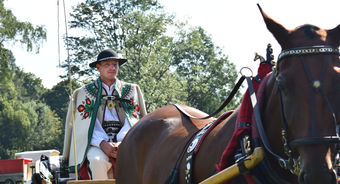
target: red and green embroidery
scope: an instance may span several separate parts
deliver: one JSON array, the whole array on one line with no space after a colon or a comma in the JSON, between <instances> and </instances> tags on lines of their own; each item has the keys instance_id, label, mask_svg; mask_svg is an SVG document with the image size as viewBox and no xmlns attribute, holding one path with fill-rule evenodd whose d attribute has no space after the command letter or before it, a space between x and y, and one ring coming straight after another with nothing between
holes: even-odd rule
<instances>
[{"instance_id":1,"label":"red and green embroidery","mask_svg":"<svg viewBox=\"0 0 340 184\"><path fill-rule=\"evenodd\" d=\"M121 91L121 95L123 99L124 98L127 96L129 96L131 88L131 85L129 84L123 84Z\"/></svg>"},{"instance_id":2,"label":"red and green embroidery","mask_svg":"<svg viewBox=\"0 0 340 184\"><path fill-rule=\"evenodd\" d=\"M78 112L80 112L80 114L82 117L82 119L85 119L91 117L93 112L94 106L95 105L94 100L92 100L87 97L86 97L85 101L82 101L82 105L81 103L77 108Z\"/></svg>"},{"instance_id":3,"label":"red and green embroidery","mask_svg":"<svg viewBox=\"0 0 340 184\"><path fill-rule=\"evenodd\" d=\"M98 92L98 88L96 87L95 82L93 82L85 86L86 92L87 94L94 98L95 98Z\"/></svg>"},{"instance_id":4,"label":"red and green embroidery","mask_svg":"<svg viewBox=\"0 0 340 184\"><path fill-rule=\"evenodd\" d=\"M126 113L135 117L136 118L138 118L140 113L139 110L139 105L135 103L134 99L133 98L129 100L131 101L129 102L122 102L123 106L124 109Z\"/></svg>"},{"instance_id":5,"label":"red and green embroidery","mask_svg":"<svg viewBox=\"0 0 340 184\"><path fill-rule=\"evenodd\" d=\"M132 116L136 118L139 118L139 114L140 114L139 110L140 110L138 105L135 101L133 97L131 99L132 93L132 88L131 84L125 83L122 84L121 93L121 98L128 99L131 101L129 102L121 102L122 104L123 105L119 104L119 106L123 106L125 112L130 116Z\"/></svg>"}]
</instances>

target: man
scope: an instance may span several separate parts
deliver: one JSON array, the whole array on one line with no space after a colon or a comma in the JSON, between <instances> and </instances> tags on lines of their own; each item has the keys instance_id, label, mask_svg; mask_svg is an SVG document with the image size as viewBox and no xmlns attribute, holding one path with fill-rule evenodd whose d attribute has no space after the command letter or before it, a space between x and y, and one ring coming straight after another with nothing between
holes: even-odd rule
<instances>
[{"instance_id":1,"label":"man","mask_svg":"<svg viewBox=\"0 0 340 184\"><path fill-rule=\"evenodd\" d=\"M81 179L89 179L87 175L87 165L93 179L105 179L112 178L112 169L115 169L113 164L117 155L118 147L120 143L130 128L142 117L146 114L144 99L140 89L138 85L124 82L117 79L117 74L119 69L127 60L109 48L99 53L96 61L89 64L90 67L98 70L100 77L95 81L76 90L73 94L72 102L69 106L65 127L65 134L63 155L64 159L68 160L68 165L73 171L76 165L79 170ZM74 137L72 134L72 128L74 128Z\"/></svg>"}]
</instances>

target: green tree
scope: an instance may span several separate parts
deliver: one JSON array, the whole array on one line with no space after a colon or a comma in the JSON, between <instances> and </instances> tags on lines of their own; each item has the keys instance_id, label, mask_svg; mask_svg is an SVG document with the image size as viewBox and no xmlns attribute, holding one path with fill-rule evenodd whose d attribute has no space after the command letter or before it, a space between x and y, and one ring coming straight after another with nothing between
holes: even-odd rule
<instances>
[{"instance_id":1,"label":"green tree","mask_svg":"<svg viewBox=\"0 0 340 184\"><path fill-rule=\"evenodd\" d=\"M7 99L1 98L0 101L3 107L2 111L0 111L0 140L1 146L0 150L1 156L0 154L1 159L5 159L9 158L14 155L15 152L22 149L22 143L26 141L27 133L25 130L27 130L29 122L26 112L22 108L21 110L22 105L19 101L12 99Z\"/></svg>"},{"instance_id":2,"label":"green tree","mask_svg":"<svg viewBox=\"0 0 340 184\"><path fill-rule=\"evenodd\" d=\"M20 101L14 99L10 100L1 98L0 102L2 106L2 110L0 113L0 159L7 159L14 156L13 155L17 152L46 149L57 149L61 150L63 141L62 125L59 119L49 108L46 104L40 103L33 101L22 104Z\"/></svg>"},{"instance_id":3,"label":"green tree","mask_svg":"<svg viewBox=\"0 0 340 184\"><path fill-rule=\"evenodd\" d=\"M71 70L71 74L75 79L79 79L83 76L87 77L93 75L95 72L88 67L88 63L96 59L98 53L105 48L111 48L122 52L126 47L125 41L129 34L139 34L139 31L133 28L135 30L129 30L126 24L130 25L128 21L135 20L129 15L134 12L142 12L146 14L159 7L157 1L151 0L86 0L74 8L71 14L72 19L70 22L70 28L77 31L77 36L71 36L66 40L68 41L71 53L70 61L72 65ZM68 68L67 63L66 63L61 67Z\"/></svg>"},{"instance_id":4,"label":"green tree","mask_svg":"<svg viewBox=\"0 0 340 184\"><path fill-rule=\"evenodd\" d=\"M12 78L12 76L11 72L15 66L15 59L11 51L5 48L0 44L0 59L1 57L0 64L0 76L2 80L0 80L0 82L6 82ZM2 89L4 89L3 87Z\"/></svg>"},{"instance_id":5,"label":"green tree","mask_svg":"<svg viewBox=\"0 0 340 184\"><path fill-rule=\"evenodd\" d=\"M179 75L188 81L186 91L188 95L187 102L190 105L206 112L211 113L215 111L223 102L231 91L237 79L237 73L234 64L228 61L228 57L223 54L221 49L215 46L210 36L209 37L202 27L192 28L188 31L180 28L178 40L176 40L176 46L173 51L174 61L174 66ZM227 107L227 109L234 109L238 105L240 94L239 92L234 100Z\"/></svg>"},{"instance_id":6,"label":"green tree","mask_svg":"<svg viewBox=\"0 0 340 184\"><path fill-rule=\"evenodd\" d=\"M26 47L27 51L31 51L35 48L36 52L39 52L40 45L42 41L46 39L46 30L41 26L33 26L31 23L18 21L11 11L4 7L4 0L0 0L0 69L1 73L0 75L2 80L1 85L1 94L4 95L11 93L6 88L7 82L16 78L15 74L20 75L17 77L23 77L18 69L15 64L15 59L11 51L5 48L5 44L12 44L19 43ZM24 77L26 77L30 74L28 74ZM20 80L19 78L15 80ZM33 79L32 77L29 79Z\"/></svg>"},{"instance_id":7,"label":"green tree","mask_svg":"<svg viewBox=\"0 0 340 184\"><path fill-rule=\"evenodd\" d=\"M27 73L17 67L16 67L13 74L13 82L17 85L16 89L18 90L20 94L19 99L25 102L33 100L37 101L41 101L41 97L42 95L46 90L43 85L41 79L36 77L35 75L31 73Z\"/></svg>"},{"instance_id":8,"label":"green tree","mask_svg":"<svg viewBox=\"0 0 340 184\"><path fill-rule=\"evenodd\" d=\"M63 123L64 121L65 123L68 106L70 99L70 85L69 80L63 80L52 87L52 89L46 91L42 96L42 97L44 101L60 118ZM80 87L80 84L75 81L72 81L72 90L76 90L75 89Z\"/></svg>"},{"instance_id":9,"label":"green tree","mask_svg":"<svg viewBox=\"0 0 340 184\"><path fill-rule=\"evenodd\" d=\"M27 51L32 51L35 47L37 52L38 52L40 47L40 43L45 39L46 39L46 31L44 27L42 26L34 26L30 23L26 22L22 22L18 21L14 15L13 16L12 12L4 7L4 0L0 0L0 48L3 48L3 44L6 43L14 43L18 42L23 45L26 46Z\"/></svg>"},{"instance_id":10,"label":"green tree","mask_svg":"<svg viewBox=\"0 0 340 184\"><path fill-rule=\"evenodd\" d=\"M127 57L128 62L120 68L119 78L125 81L139 84L143 91L148 112L166 104L179 103L189 105L205 111L211 112L221 104L235 81L236 76L235 67L212 41L202 28L194 28L190 30L185 30L185 24L174 22L174 16L166 14L157 1L133 0L88 0L75 7L72 14L71 29L77 30L77 36L72 36L67 39L70 44L72 76L77 80L90 80L96 72L88 67L88 63L94 61L98 53L105 48L111 48L121 52ZM173 35L169 35L169 30L181 30ZM67 68L67 62L62 66ZM235 103L228 107L235 107ZM81 31L84 35L78 35Z\"/></svg>"},{"instance_id":11,"label":"green tree","mask_svg":"<svg viewBox=\"0 0 340 184\"><path fill-rule=\"evenodd\" d=\"M63 124L58 117L46 104L32 101L27 103L23 104L23 108L27 114L30 122L26 134L28 134L27 137L28 142L26 141L24 145L24 150L40 150L53 149L62 150L63 146Z\"/></svg>"},{"instance_id":12,"label":"green tree","mask_svg":"<svg viewBox=\"0 0 340 184\"><path fill-rule=\"evenodd\" d=\"M12 74L11 72L15 65L14 62L15 60L13 55L11 51L9 50L1 47L1 44L0 47L0 79L1 77L0 84L0 96L5 99L10 98L12 98L10 94L14 92L15 92L14 85L12 82L10 82L12 78Z\"/></svg>"},{"instance_id":13,"label":"green tree","mask_svg":"<svg viewBox=\"0 0 340 184\"><path fill-rule=\"evenodd\" d=\"M142 87L146 101L146 107L149 112L154 110L162 106L175 103L184 103L187 95L185 92L186 86L186 81L170 70L174 58L172 54L172 50L175 46L173 40L173 38L166 35L167 26L173 24L172 17L161 13L147 14L143 12L134 12L126 16L126 20L123 25L126 30L125 48L124 50L129 61L125 66L121 67L120 75L124 80L136 82Z\"/></svg>"},{"instance_id":14,"label":"green tree","mask_svg":"<svg viewBox=\"0 0 340 184\"><path fill-rule=\"evenodd\" d=\"M77 79L83 76L86 80L94 75L94 70L89 69L88 63L96 59L97 54L103 49L108 47L123 52L129 61L125 65L121 67L118 77L124 81L138 83L143 91L146 101L146 105L149 112L163 105L179 102L186 97L178 98L184 95L185 81L169 70L172 62L171 49L173 46L172 38L165 35L167 26L172 23L172 17L156 11L161 6L155 1L145 1L139 0L135 1L121 0L119 1L88 1L77 6L72 15L71 28L76 29L86 29L86 34L78 37L69 37L70 47L72 51L71 62L72 75ZM64 68L68 67L65 63Z\"/></svg>"},{"instance_id":15,"label":"green tree","mask_svg":"<svg viewBox=\"0 0 340 184\"><path fill-rule=\"evenodd\" d=\"M41 80L30 73L26 73L15 65L15 59L11 51L4 47L8 44L14 44L18 43L26 47L27 51L34 51L39 52L40 44L46 37L46 32L42 26L34 26L27 22L22 22L18 21L11 11L6 9L2 0L0 0L0 79L0 159L12 158L16 152L40 149L47 149L56 148L61 150L62 145L62 125L59 119L55 114L47 105L41 102L41 94L43 94L44 90Z\"/></svg>"}]
</instances>

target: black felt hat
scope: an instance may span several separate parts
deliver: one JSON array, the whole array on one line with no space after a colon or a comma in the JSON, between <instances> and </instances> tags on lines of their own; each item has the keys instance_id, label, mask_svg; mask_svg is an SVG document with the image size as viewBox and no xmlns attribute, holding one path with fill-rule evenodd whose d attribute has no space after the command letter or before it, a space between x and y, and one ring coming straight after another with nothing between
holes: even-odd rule
<instances>
[{"instance_id":1,"label":"black felt hat","mask_svg":"<svg viewBox=\"0 0 340 184\"><path fill-rule=\"evenodd\" d=\"M103 61L112 60L118 61L119 62L119 66L123 65L127 60L127 59L122 56L123 55L117 53L111 49L106 49L102 51L101 51L98 56L96 61L93 62L88 65L92 68L95 68L97 64Z\"/></svg>"}]
</instances>

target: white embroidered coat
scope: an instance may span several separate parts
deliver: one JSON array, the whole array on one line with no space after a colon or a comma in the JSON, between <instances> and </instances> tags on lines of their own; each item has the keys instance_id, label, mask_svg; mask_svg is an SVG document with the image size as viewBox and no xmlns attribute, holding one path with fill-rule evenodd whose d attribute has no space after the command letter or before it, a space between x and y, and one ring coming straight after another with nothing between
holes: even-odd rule
<instances>
[{"instance_id":1,"label":"white embroidered coat","mask_svg":"<svg viewBox=\"0 0 340 184\"><path fill-rule=\"evenodd\" d=\"M95 123L97 116L102 123L104 109L108 102L102 99L102 95L106 95L104 90L102 90L102 83L99 77L97 80L89 84L75 90L72 97L72 101L69 105L65 126L65 131L63 155L63 159L67 161L68 159L68 165L72 171L75 167L76 164L78 169L79 169L85 160L88 149L90 145ZM119 119L124 121L126 117L131 126L132 126L142 117L146 114L145 104L142 93L138 85L124 82L117 79L116 81L114 94L121 98L129 100L131 102L123 101L118 101L115 106ZM74 126L75 139L73 139L72 132L72 127Z\"/></svg>"}]
</instances>

